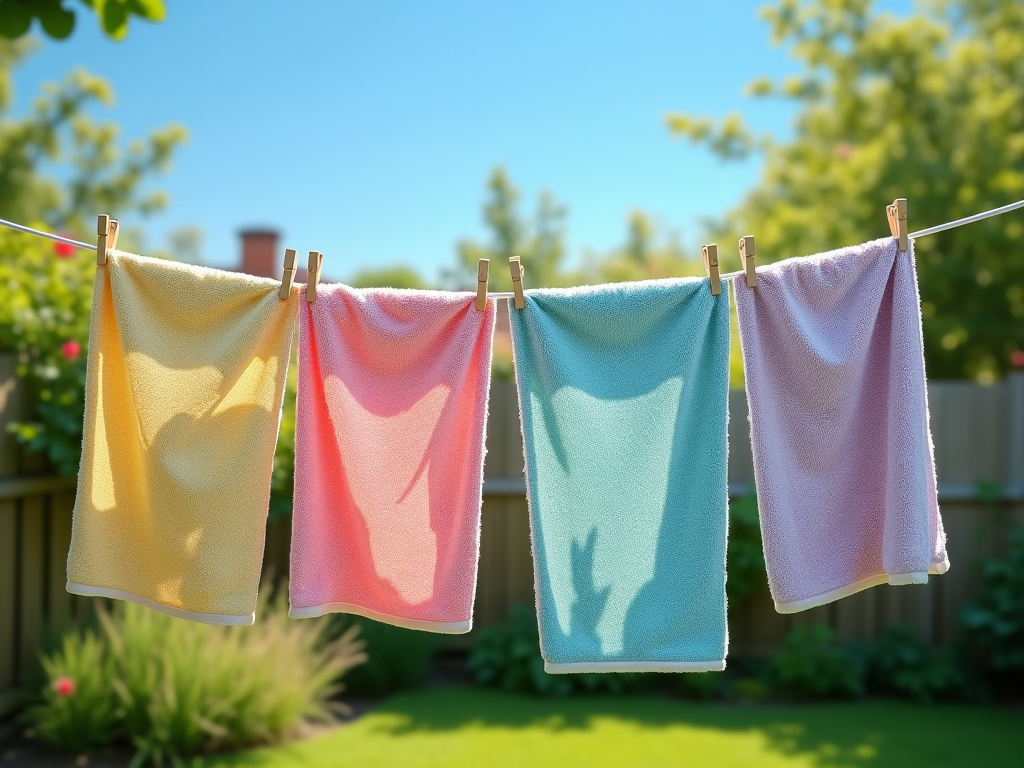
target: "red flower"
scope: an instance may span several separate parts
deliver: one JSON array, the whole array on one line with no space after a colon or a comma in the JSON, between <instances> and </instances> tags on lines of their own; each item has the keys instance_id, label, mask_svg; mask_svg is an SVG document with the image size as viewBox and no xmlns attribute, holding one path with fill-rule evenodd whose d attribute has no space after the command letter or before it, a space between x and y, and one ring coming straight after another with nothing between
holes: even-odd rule
<instances>
[{"instance_id":1,"label":"red flower","mask_svg":"<svg viewBox=\"0 0 1024 768\"><path fill-rule=\"evenodd\" d=\"M61 258L67 258L73 256L76 250L75 246L66 243L56 242L54 246L56 255Z\"/></svg>"},{"instance_id":2,"label":"red flower","mask_svg":"<svg viewBox=\"0 0 1024 768\"><path fill-rule=\"evenodd\" d=\"M61 697L69 697L73 695L75 691L75 682L71 678L65 677L60 677L53 681L52 687L56 694Z\"/></svg>"},{"instance_id":3,"label":"red flower","mask_svg":"<svg viewBox=\"0 0 1024 768\"><path fill-rule=\"evenodd\" d=\"M1019 368L1024 368L1024 350L1015 350L1011 355L1011 363L1014 367Z\"/></svg>"},{"instance_id":4,"label":"red flower","mask_svg":"<svg viewBox=\"0 0 1024 768\"><path fill-rule=\"evenodd\" d=\"M71 361L77 359L81 352L81 346L79 342L73 339L67 341L61 346L61 350L66 360Z\"/></svg>"}]
</instances>

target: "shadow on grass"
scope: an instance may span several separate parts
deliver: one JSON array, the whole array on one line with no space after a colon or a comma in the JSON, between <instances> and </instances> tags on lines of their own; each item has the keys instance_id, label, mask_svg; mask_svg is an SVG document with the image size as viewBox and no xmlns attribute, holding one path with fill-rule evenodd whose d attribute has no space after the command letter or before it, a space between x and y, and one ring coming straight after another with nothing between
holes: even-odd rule
<instances>
[{"instance_id":1,"label":"shadow on grass","mask_svg":"<svg viewBox=\"0 0 1024 768\"><path fill-rule=\"evenodd\" d=\"M372 726L376 732L396 737L413 733L457 731L472 727L513 729L540 728L554 733L591 730L598 720L613 719L634 725L640 732L655 732L683 726L717 732L761 732L769 750L788 756L805 755L822 767L871 766L875 768L909 768L913 766L970 765L1014 765L1024 752L1024 715L995 708L959 706L926 706L897 702L863 702L804 705L745 706L689 703L659 697L580 697L561 699L544 699L477 689L447 689L401 695L386 702L373 713L386 716Z\"/></svg>"},{"instance_id":2,"label":"shadow on grass","mask_svg":"<svg viewBox=\"0 0 1024 768\"><path fill-rule=\"evenodd\" d=\"M543 699L470 688L430 689L396 696L351 725L314 740L214 759L206 765L225 766L418 765L537 765L584 766L640 764L815 766L822 768L938 768L943 765L976 768L1019 768L1024 750L1024 716L1016 712L985 707L931 707L894 702L870 702L797 706L741 706L696 704L649 696Z\"/></svg>"}]
</instances>

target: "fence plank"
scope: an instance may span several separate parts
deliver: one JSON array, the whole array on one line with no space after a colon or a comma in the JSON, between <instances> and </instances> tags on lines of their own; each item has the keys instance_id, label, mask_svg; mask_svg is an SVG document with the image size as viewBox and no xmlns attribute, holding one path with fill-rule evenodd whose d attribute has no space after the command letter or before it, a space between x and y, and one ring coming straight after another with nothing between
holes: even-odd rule
<instances>
[{"instance_id":1,"label":"fence plank","mask_svg":"<svg viewBox=\"0 0 1024 768\"><path fill-rule=\"evenodd\" d=\"M43 619L45 614L45 554L46 549L44 535L44 496L35 496L23 499L20 512L20 545L22 555L20 559L19 642L19 659L20 667L17 679L19 684L24 684L30 672L36 664Z\"/></svg>"},{"instance_id":2,"label":"fence plank","mask_svg":"<svg viewBox=\"0 0 1024 768\"><path fill-rule=\"evenodd\" d=\"M291 536L291 516L269 522L267 526L262 574L263 579L272 579L278 581L287 579L289 575L290 541Z\"/></svg>"},{"instance_id":3,"label":"fence plank","mask_svg":"<svg viewBox=\"0 0 1024 768\"><path fill-rule=\"evenodd\" d=\"M12 500L0 500L0 693L12 687L15 683L15 672L17 664L15 639L18 629L16 610L17 601L16 594L17 585L16 570L17 554L16 550L17 514L17 503Z\"/></svg>"},{"instance_id":4,"label":"fence plank","mask_svg":"<svg viewBox=\"0 0 1024 768\"><path fill-rule=\"evenodd\" d=\"M1006 468L1006 425L1007 385L982 387L962 382L946 382L932 385L930 392L940 406L934 413L933 439L944 447L937 455L938 476L944 483L972 483L982 481L1004 481Z\"/></svg>"},{"instance_id":5,"label":"fence plank","mask_svg":"<svg viewBox=\"0 0 1024 768\"><path fill-rule=\"evenodd\" d=\"M506 399L506 383L492 380L488 404L487 427L485 438L485 445L486 451L484 463L484 475L490 477L506 477L506 455L509 447Z\"/></svg>"},{"instance_id":6,"label":"fence plank","mask_svg":"<svg viewBox=\"0 0 1024 768\"><path fill-rule=\"evenodd\" d=\"M754 483L752 450L750 436L750 426L748 416L748 406L745 390L731 390L729 398L728 455L728 478L730 482Z\"/></svg>"},{"instance_id":7,"label":"fence plank","mask_svg":"<svg viewBox=\"0 0 1024 768\"><path fill-rule=\"evenodd\" d=\"M74 502L74 493L64 492L53 494L50 513L50 545L48 586L49 598L49 622L55 632L62 632L70 625L72 617L71 595L66 590L66 566L71 537L72 513Z\"/></svg>"}]
</instances>

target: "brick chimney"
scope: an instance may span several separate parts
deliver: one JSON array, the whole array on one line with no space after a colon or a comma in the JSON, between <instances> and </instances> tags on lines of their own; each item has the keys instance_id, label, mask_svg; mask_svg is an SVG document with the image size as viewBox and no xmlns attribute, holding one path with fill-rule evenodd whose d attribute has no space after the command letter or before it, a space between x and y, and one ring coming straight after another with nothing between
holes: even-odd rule
<instances>
[{"instance_id":1,"label":"brick chimney","mask_svg":"<svg viewBox=\"0 0 1024 768\"><path fill-rule=\"evenodd\" d=\"M239 271L256 276L280 279L281 266L283 262L283 252L279 252L278 247L279 232L273 230L265 229L250 229L241 231L242 247L242 259Z\"/></svg>"}]
</instances>

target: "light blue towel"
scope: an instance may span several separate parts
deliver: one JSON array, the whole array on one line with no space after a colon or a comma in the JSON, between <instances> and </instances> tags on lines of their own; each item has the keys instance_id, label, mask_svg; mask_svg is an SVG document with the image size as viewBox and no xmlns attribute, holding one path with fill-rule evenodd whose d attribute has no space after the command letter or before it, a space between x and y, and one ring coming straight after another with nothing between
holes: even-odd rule
<instances>
[{"instance_id":1,"label":"light blue towel","mask_svg":"<svg viewBox=\"0 0 1024 768\"><path fill-rule=\"evenodd\" d=\"M675 279L569 289L528 291L524 310L509 309L523 432L542 655L548 673L724 670L726 649L725 557L727 518L727 427L729 328L728 290L712 297L707 279Z\"/></svg>"}]
</instances>

